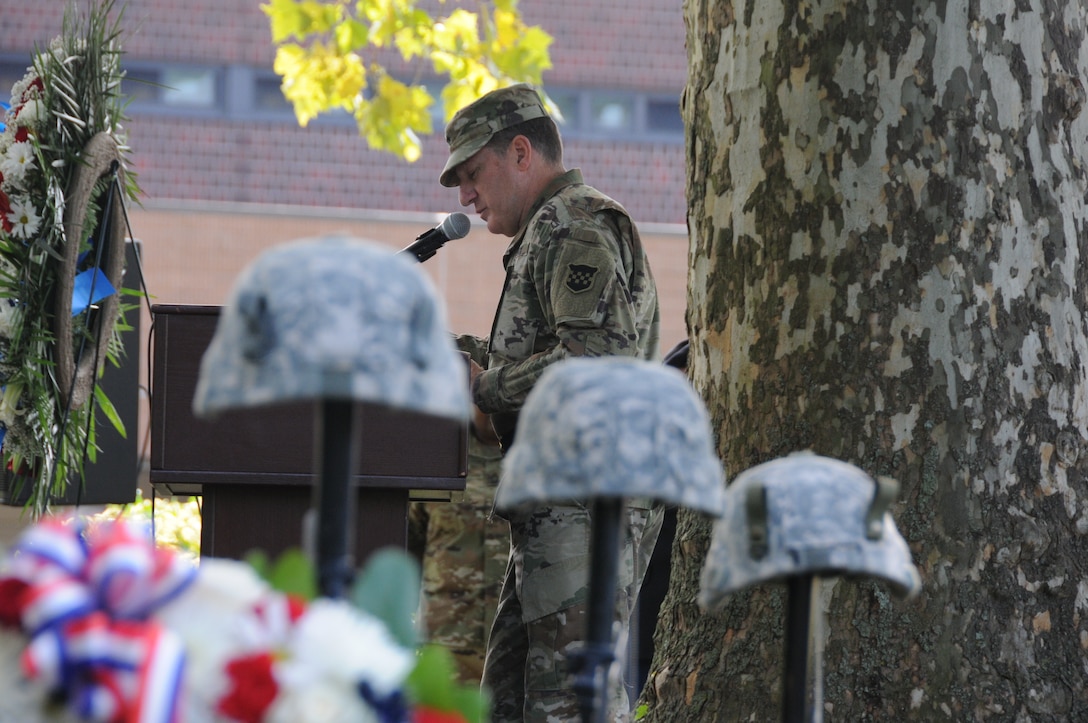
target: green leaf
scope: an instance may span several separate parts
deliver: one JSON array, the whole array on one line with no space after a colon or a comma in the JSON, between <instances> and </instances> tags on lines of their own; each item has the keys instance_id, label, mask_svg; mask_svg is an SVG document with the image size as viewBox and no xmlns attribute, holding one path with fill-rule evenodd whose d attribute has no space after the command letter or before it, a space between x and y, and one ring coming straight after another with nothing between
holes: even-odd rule
<instances>
[{"instance_id":1,"label":"green leaf","mask_svg":"<svg viewBox=\"0 0 1088 723\"><path fill-rule=\"evenodd\" d=\"M266 578L272 587L284 593L297 596L305 600L311 600L317 596L317 584L312 564L302 551L296 548L292 548L283 552L268 571Z\"/></svg>"},{"instance_id":2,"label":"green leaf","mask_svg":"<svg viewBox=\"0 0 1088 723\"><path fill-rule=\"evenodd\" d=\"M255 571L258 576L267 581L270 576L270 560L266 552L262 549L254 549L247 552L244 556L244 561Z\"/></svg>"},{"instance_id":3,"label":"green leaf","mask_svg":"<svg viewBox=\"0 0 1088 723\"><path fill-rule=\"evenodd\" d=\"M351 601L360 609L382 620L393 636L401 645L411 648L418 644L418 634L414 620L419 605L420 583L420 571L415 559L402 550L394 548L384 548L373 553L358 576L351 592Z\"/></svg>"},{"instance_id":4,"label":"green leaf","mask_svg":"<svg viewBox=\"0 0 1088 723\"><path fill-rule=\"evenodd\" d=\"M476 687L462 686L454 682L457 678L451 653L446 648L435 645L426 645L422 649L416 666L405 683L409 696L416 704L446 712L458 711L469 723L486 723L489 719L489 699Z\"/></svg>"},{"instance_id":5,"label":"green leaf","mask_svg":"<svg viewBox=\"0 0 1088 723\"><path fill-rule=\"evenodd\" d=\"M127 439L127 435L124 423L113 404L109 399L104 389L98 384L94 384L94 395L97 406L111 423L121 437Z\"/></svg>"}]
</instances>

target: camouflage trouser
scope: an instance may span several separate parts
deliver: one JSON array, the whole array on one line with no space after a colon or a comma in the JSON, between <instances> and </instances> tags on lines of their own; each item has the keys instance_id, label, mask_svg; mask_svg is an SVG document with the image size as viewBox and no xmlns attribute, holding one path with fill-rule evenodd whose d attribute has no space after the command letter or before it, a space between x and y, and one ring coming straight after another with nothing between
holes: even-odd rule
<instances>
[{"instance_id":1,"label":"camouflage trouser","mask_svg":"<svg viewBox=\"0 0 1088 723\"><path fill-rule=\"evenodd\" d=\"M509 552L509 527L505 520L495 517L489 519L502 458L497 447L488 447L473 440L469 447L468 470L464 499L460 502L412 503L409 517L410 537L422 555L422 617L426 641L446 647L454 656L460 683L476 686L481 682L487 635L496 610Z\"/></svg>"},{"instance_id":2,"label":"camouflage trouser","mask_svg":"<svg viewBox=\"0 0 1088 723\"><path fill-rule=\"evenodd\" d=\"M483 684L492 697L492 723L520 722L533 723L569 723L580 720L577 698L568 675L567 657L574 645L585 640L588 597L590 514L586 507L572 505L538 509L526 515L509 514L511 525L511 552L496 617L489 637ZM625 632L662 521L662 509L629 508L616 591L615 619ZM629 721L630 702L622 680L621 665L616 665L610 684L609 720Z\"/></svg>"}]
</instances>

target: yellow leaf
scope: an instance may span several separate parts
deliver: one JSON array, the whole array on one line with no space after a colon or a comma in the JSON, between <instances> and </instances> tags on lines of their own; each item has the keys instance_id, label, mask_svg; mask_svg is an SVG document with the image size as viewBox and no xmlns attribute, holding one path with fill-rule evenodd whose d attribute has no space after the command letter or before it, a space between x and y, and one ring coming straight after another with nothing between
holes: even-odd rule
<instances>
[{"instance_id":1,"label":"yellow leaf","mask_svg":"<svg viewBox=\"0 0 1088 723\"><path fill-rule=\"evenodd\" d=\"M410 10L402 15L398 21L400 26L395 35L395 43L403 58L407 60L419 56L425 56L430 48L433 35L432 29L434 24L430 15L420 10Z\"/></svg>"},{"instance_id":2,"label":"yellow leaf","mask_svg":"<svg viewBox=\"0 0 1088 723\"><path fill-rule=\"evenodd\" d=\"M307 34L321 34L328 33L337 22L342 18L343 8L339 3L330 3L319 0L305 0L300 4L300 9L308 23L308 27L304 28Z\"/></svg>"},{"instance_id":3,"label":"yellow leaf","mask_svg":"<svg viewBox=\"0 0 1088 723\"><path fill-rule=\"evenodd\" d=\"M541 85L543 72L551 66L548 49L552 39L546 32L523 24L516 0L479 0L477 14L457 7L446 17L438 20L416 5L419 0L269 0L261 9L269 16L276 51L275 69L282 79L281 88L303 126L319 114L341 106L354 114L360 132L372 147L389 151L413 161L420 155L419 134L431 132L433 97L422 87L404 85L388 75L384 67L362 54L393 45L407 63L415 58L429 58L436 73L450 78L441 95L445 117L492 89L518 81ZM376 89L372 98L363 97L369 81ZM407 75L418 71L407 68L396 71ZM286 42L294 36L300 44Z\"/></svg>"},{"instance_id":4,"label":"yellow leaf","mask_svg":"<svg viewBox=\"0 0 1088 723\"><path fill-rule=\"evenodd\" d=\"M274 62L274 71L283 77L282 89L286 98L293 104L298 122L303 126L320 113L331 108L340 107L351 110L366 85L366 73L360 58L355 54L343 55L331 50L323 43L314 43L308 48L292 45L280 46Z\"/></svg>"},{"instance_id":5,"label":"yellow leaf","mask_svg":"<svg viewBox=\"0 0 1088 723\"><path fill-rule=\"evenodd\" d=\"M436 49L457 54L474 55L480 44L477 26L477 15L458 8L444 20L435 24L433 40Z\"/></svg>"},{"instance_id":6,"label":"yellow leaf","mask_svg":"<svg viewBox=\"0 0 1088 723\"><path fill-rule=\"evenodd\" d=\"M499 10L493 14L495 30L495 41L502 47L508 47L516 44L519 36L524 31L524 27L520 22L519 18L515 13Z\"/></svg>"},{"instance_id":7,"label":"yellow leaf","mask_svg":"<svg viewBox=\"0 0 1088 723\"><path fill-rule=\"evenodd\" d=\"M356 109L356 121L372 147L395 153L412 163L420 157L421 149L418 133L431 133L431 122L429 109L434 101L425 88L406 85L382 73L374 98L359 104Z\"/></svg>"},{"instance_id":8,"label":"yellow leaf","mask_svg":"<svg viewBox=\"0 0 1088 723\"><path fill-rule=\"evenodd\" d=\"M486 68L477 65L460 80L453 81L445 86L442 92L442 98L447 122L459 110L483 95L500 86L497 80Z\"/></svg>"},{"instance_id":9,"label":"yellow leaf","mask_svg":"<svg viewBox=\"0 0 1088 723\"><path fill-rule=\"evenodd\" d=\"M292 0L273 0L268 4L262 5L261 9L270 19L270 24L273 43L278 44L290 37L302 37L301 30L304 21L304 17L298 4Z\"/></svg>"},{"instance_id":10,"label":"yellow leaf","mask_svg":"<svg viewBox=\"0 0 1088 723\"><path fill-rule=\"evenodd\" d=\"M369 29L367 25L352 18L347 18L335 27L334 32L338 50L345 54L364 47L369 43Z\"/></svg>"}]
</instances>

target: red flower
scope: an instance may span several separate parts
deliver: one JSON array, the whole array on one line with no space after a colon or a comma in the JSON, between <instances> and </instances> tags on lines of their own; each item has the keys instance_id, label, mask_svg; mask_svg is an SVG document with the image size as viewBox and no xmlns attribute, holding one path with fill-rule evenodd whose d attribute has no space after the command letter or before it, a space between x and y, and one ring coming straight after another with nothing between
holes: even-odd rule
<instances>
[{"instance_id":1,"label":"red flower","mask_svg":"<svg viewBox=\"0 0 1088 723\"><path fill-rule=\"evenodd\" d=\"M412 712L412 723L467 723L467 720L459 712L453 711L439 711L431 708L423 707L417 707Z\"/></svg>"},{"instance_id":2,"label":"red flower","mask_svg":"<svg viewBox=\"0 0 1088 723\"><path fill-rule=\"evenodd\" d=\"M0 189L0 225L5 233L11 233L13 229L13 225L9 217L11 210L10 201L7 195ZM2 183L3 177L0 173L0 183Z\"/></svg>"},{"instance_id":3,"label":"red flower","mask_svg":"<svg viewBox=\"0 0 1088 723\"><path fill-rule=\"evenodd\" d=\"M232 719L244 723L259 723L278 693L278 687L272 674L273 656L268 653L259 653L234 659L226 667L226 672L230 680L230 691L217 703L217 710Z\"/></svg>"},{"instance_id":4,"label":"red flower","mask_svg":"<svg viewBox=\"0 0 1088 723\"><path fill-rule=\"evenodd\" d=\"M25 126L19 126L16 130L14 138L15 142L25 142L29 137L29 129Z\"/></svg>"},{"instance_id":5,"label":"red flower","mask_svg":"<svg viewBox=\"0 0 1088 723\"><path fill-rule=\"evenodd\" d=\"M41 95L44 91L44 85L42 80L40 77L36 77L27 87L20 99L20 105L24 104L32 97L32 91L36 91L33 95Z\"/></svg>"},{"instance_id":6,"label":"red flower","mask_svg":"<svg viewBox=\"0 0 1088 723\"><path fill-rule=\"evenodd\" d=\"M307 607L307 601L297 596L288 594L286 598L288 606L288 612L289 620L293 623L297 623L305 612Z\"/></svg>"},{"instance_id":7,"label":"red flower","mask_svg":"<svg viewBox=\"0 0 1088 723\"><path fill-rule=\"evenodd\" d=\"M25 601L25 591L30 587L25 581L14 578L2 578L0 582L0 626L15 628L21 627L21 616Z\"/></svg>"}]
</instances>

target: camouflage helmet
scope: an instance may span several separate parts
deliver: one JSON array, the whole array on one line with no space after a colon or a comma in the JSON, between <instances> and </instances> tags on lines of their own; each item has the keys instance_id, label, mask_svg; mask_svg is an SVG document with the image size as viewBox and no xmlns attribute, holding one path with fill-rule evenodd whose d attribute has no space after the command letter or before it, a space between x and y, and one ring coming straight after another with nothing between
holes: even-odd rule
<instances>
[{"instance_id":1,"label":"camouflage helmet","mask_svg":"<svg viewBox=\"0 0 1088 723\"><path fill-rule=\"evenodd\" d=\"M695 509L717 517L721 512L724 493L724 470L714 452L707 413L702 403L680 371L654 363L626 357L572 358L547 367L528 397L519 417L517 436L503 462L502 478L495 497L498 508L510 508L544 501L615 497L647 497Z\"/></svg>"},{"instance_id":2,"label":"camouflage helmet","mask_svg":"<svg viewBox=\"0 0 1088 723\"><path fill-rule=\"evenodd\" d=\"M486 146L495 133L526 121L548 116L540 95L533 87L527 84L517 84L490 92L457 112L446 127L445 137L450 149L450 155L440 176L442 186L454 187L458 185L454 172L456 167L470 158Z\"/></svg>"},{"instance_id":3,"label":"camouflage helmet","mask_svg":"<svg viewBox=\"0 0 1088 723\"><path fill-rule=\"evenodd\" d=\"M805 574L821 575L874 576L886 580L898 596L912 596L920 588L920 580L906 543L897 530L888 510L898 493L898 483L886 477L875 480L851 464L805 452L800 452L750 468L736 478L725 493L725 514L716 522L701 578L700 605L708 609L719 608L727 595L750 585Z\"/></svg>"},{"instance_id":4,"label":"camouflage helmet","mask_svg":"<svg viewBox=\"0 0 1088 723\"><path fill-rule=\"evenodd\" d=\"M295 241L266 251L241 272L221 313L213 338L202 359L192 408L198 416L211 416L220 411L303 399L330 398L372 402L429 414L466 420L469 408L466 367L446 328L444 307L419 264L371 242L340 236Z\"/></svg>"}]
</instances>

